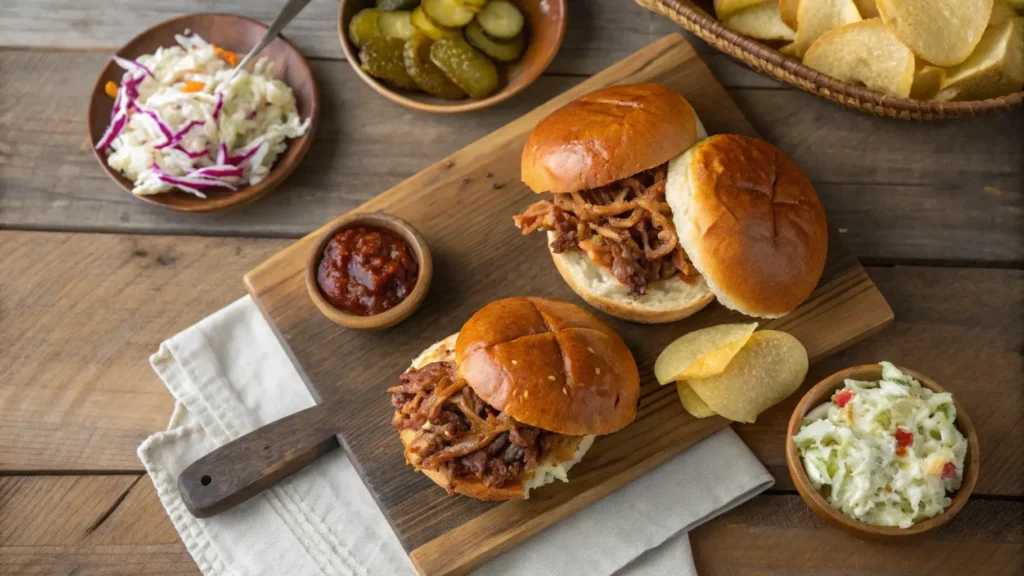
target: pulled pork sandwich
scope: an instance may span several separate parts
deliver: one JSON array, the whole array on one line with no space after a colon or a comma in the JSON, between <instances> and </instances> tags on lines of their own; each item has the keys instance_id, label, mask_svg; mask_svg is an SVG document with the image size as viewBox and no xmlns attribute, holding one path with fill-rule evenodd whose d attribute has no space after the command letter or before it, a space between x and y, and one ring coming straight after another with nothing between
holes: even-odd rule
<instances>
[{"instance_id":1,"label":"pulled pork sandwich","mask_svg":"<svg viewBox=\"0 0 1024 576\"><path fill-rule=\"evenodd\" d=\"M458 332L426 349L399 378L399 384L388 389L395 412L392 424L399 430L408 463L448 491L484 500L527 498L530 490L556 480L568 481L567 472L590 447L596 435L613 433L634 421L639 394L639 375L634 359L619 335L591 314L572 304L539 298L512 298L492 302L473 315Z\"/></svg>"},{"instance_id":2,"label":"pulled pork sandwich","mask_svg":"<svg viewBox=\"0 0 1024 576\"><path fill-rule=\"evenodd\" d=\"M554 263L565 281L587 302L608 314L635 322L654 323L675 321L697 312L717 297L725 305L750 315L773 317L789 312L810 295L823 270L828 243L824 211L809 181L781 151L766 142L740 136L707 137L690 104L680 94L657 84L615 86L585 95L544 118L529 135L521 160L522 179L535 193L553 192L553 198L534 203L513 219L524 234L545 230Z\"/></svg>"}]
</instances>

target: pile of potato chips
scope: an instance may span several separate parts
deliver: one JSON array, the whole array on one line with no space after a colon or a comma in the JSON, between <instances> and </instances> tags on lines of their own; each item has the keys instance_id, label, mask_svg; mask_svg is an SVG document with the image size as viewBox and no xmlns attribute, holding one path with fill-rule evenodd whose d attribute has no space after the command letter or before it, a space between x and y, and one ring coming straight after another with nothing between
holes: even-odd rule
<instances>
[{"instance_id":1,"label":"pile of potato chips","mask_svg":"<svg viewBox=\"0 0 1024 576\"><path fill-rule=\"evenodd\" d=\"M718 415L739 422L754 422L758 414L783 400L799 388L808 371L808 358L806 350L798 340L787 333L768 330L755 332L757 323L744 324L724 324L690 332L670 344L659 356L655 364L655 376L662 385L675 382L684 408L696 418Z\"/></svg>"},{"instance_id":2,"label":"pile of potato chips","mask_svg":"<svg viewBox=\"0 0 1024 576\"><path fill-rule=\"evenodd\" d=\"M788 43L778 49L781 53L801 60L807 66L840 80L886 94L923 100L978 100L1007 95L1021 90L1024 85L1024 0L714 0L717 17L731 30L762 40Z\"/></svg>"}]
</instances>

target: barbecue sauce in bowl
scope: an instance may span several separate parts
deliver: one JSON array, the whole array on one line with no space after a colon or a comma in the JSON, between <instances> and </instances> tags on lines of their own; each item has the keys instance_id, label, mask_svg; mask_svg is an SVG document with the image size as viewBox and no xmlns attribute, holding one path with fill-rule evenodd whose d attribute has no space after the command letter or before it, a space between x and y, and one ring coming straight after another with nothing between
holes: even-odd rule
<instances>
[{"instance_id":1,"label":"barbecue sauce in bowl","mask_svg":"<svg viewBox=\"0 0 1024 576\"><path fill-rule=\"evenodd\" d=\"M317 271L317 283L324 298L337 308L354 315L367 316L379 314L396 306L413 292L419 273L419 265L409 244L398 235L385 229L367 226L357 226L341 230L330 239L324 248Z\"/></svg>"}]
</instances>

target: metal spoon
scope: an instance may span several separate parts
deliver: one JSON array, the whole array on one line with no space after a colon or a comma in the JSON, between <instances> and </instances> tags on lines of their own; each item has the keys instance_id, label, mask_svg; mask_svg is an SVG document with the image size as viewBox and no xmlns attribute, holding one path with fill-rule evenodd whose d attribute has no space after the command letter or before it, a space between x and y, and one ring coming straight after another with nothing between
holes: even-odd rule
<instances>
[{"instance_id":1,"label":"metal spoon","mask_svg":"<svg viewBox=\"0 0 1024 576\"><path fill-rule=\"evenodd\" d=\"M272 41L290 21L308 5L311 0L289 0L269 27L267 31L260 40L238 64L234 69L236 71L245 67L247 63Z\"/></svg>"}]
</instances>

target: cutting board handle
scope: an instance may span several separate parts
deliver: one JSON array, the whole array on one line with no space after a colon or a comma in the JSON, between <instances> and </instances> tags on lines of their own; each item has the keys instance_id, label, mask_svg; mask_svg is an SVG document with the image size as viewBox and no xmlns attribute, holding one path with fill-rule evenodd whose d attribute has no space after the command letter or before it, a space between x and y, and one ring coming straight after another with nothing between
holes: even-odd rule
<instances>
[{"instance_id":1,"label":"cutting board handle","mask_svg":"<svg viewBox=\"0 0 1024 576\"><path fill-rule=\"evenodd\" d=\"M260 428L222 446L188 466L178 477L178 490L187 509L197 518L206 518L223 512L245 501L297 471L338 446L336 421L337 407L324 403L283 418Z\"/></svg>"}]
</instances>

